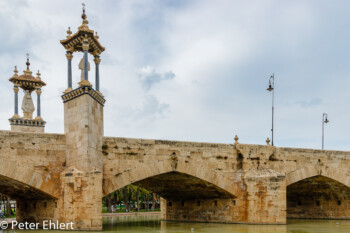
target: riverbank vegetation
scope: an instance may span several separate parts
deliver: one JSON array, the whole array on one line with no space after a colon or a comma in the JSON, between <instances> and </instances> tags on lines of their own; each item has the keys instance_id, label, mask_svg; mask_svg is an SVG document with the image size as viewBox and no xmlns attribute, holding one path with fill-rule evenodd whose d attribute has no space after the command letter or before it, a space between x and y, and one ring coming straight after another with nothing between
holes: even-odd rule
<instances>
[{"instance_id":1,"label":"riverbank vegetation","mask_svg":"<svg viewBox=\"0 0 350 233\"><path fill-rule=\"evenodd\" d=\"M159 195L152 193L147 190L142 188L135 185L128 185L123 188L111 193L103 198L103 204L102 213L112 213L135 212L141 212L156 211L160 211L160 199Z\"/></svg>"}]
</instances>

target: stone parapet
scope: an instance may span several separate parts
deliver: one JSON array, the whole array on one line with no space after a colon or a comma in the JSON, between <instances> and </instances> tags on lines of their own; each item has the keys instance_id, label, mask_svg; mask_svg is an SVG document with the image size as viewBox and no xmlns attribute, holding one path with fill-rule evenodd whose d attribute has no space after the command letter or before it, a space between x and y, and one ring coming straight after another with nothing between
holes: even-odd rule
<instances>
[{"instance_id":1,"label":"stone parapet","mask_svg":"<svg viewBox=\"0 0 350 233\"><path fill-rule=\"evenodd\" d=\"M96 91L90 86L82 86L78 88L70 91L61 96L64 103L85 94L88 94L100 104L103 106L106 100L103 97L100 93Z\"/></svg>"}]
</instances>

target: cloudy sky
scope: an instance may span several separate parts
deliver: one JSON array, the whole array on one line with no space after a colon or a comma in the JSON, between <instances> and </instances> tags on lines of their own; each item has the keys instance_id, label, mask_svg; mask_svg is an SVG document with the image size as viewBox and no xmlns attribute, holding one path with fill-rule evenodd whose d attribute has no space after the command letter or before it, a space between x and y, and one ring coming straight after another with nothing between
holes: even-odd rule
<instances>
[{"instance_id":1,"label":"cloudy sky","mask_svg":"<svg viewBox=\"0 0 350 233\"><path fill-rule=\"evenodd\" d=\"M275 72L275 146L321 148L322 112L328 112L330 122L326 127L325 145L327 149L350 150L350 59L350 30L349 1L296 1L265 1L159 0L139 0L100 1L85 0L90 29L98 31L101 44L107 48L101 56L100 74L102 92L107 100L105 107L105 135L110 136L212 142L232 143L234 135L238 134L241 143L263 144L270 135L271 121L271 93L266 91L269 76ZM73 0L48 1L44 0L0 0L0 85L1 97L0 128L9 130L8 118L13 115L13 94L12 85L7 79L13 75L13 66L17 65L21 74L25 67L26 52L30 53L31 68L35 73L39 69L47 86L43 88L42 103L42 117L47 121L46 132L63 133L63 105L60 97L67 84L67 64L64 47L58 41L64 39L69 25L74 33L81 22L81 1ZM73 60L73 82L76 88L80 77L78 63L83 54L75 53ZM90 56L91 65L90 80L94 81L94 65Z\"/></svg>"}]
</instances>

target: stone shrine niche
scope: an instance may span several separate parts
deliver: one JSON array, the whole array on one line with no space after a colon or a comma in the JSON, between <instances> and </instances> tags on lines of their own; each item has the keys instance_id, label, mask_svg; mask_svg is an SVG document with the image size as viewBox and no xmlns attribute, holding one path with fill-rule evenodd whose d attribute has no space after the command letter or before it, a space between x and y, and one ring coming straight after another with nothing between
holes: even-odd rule
<instances>
[{"instance_id":1,"label":"stone shrine niche","mask_svg":"<svg viewBox=\"0 0 350 233\"><path fill-rule=\"evenodd\" d=\"M14 84L14 114L9 120L11 127L11 131L26 132L44 132L44 128L46 123L41 116L41 104L40 97L42 92L41 88L47 84L41 80L41 75L39 71L37 72L36 77L32 76L32 72L29 67L30 65L29 58L29 54L27 54L27 61L26 63L27 69L23 71L23 75L18 75L17 65L15 66L14 75L8 80ZM18 105L19 107L18 98L18 94L20 88L24 91L24 96L22 102L21 108L23 112L23 116L21 117L18 112ZM33 115L35 108L31 94L34 90L37 95L37 105L36 109L37 111L37 115L33 120Z\"/></svg>"}]
</instances>

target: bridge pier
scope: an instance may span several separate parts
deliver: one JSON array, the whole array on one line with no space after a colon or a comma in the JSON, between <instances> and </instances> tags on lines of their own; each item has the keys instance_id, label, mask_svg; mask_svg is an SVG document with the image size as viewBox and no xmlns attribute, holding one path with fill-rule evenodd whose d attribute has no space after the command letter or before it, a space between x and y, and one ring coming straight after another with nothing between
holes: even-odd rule
<instances>
[{"instance_id":1,"label":"bridge pier","mask_svg":"<svg viewBox=\"0 0 350 233\"><path fill-rule=\"evenodd\" d=\"M65 223L74 222L74 229L85 230L102 230L102 195L101 191L102 187L102 173L97 170L89 172L85 172L78 170L74 167L70 167L63 172L61 176L61 183L63 196L60 198L58 207L59 211L59 222Z\"/></svg>"},{"instance_id":2,"label":"bridge pier","mask_svg":"<svg viewBox=\"0 0 350 233\"><path fill-rule=\"evenodd\" d=\"M58 210L59 208L59 218L60 222L73 222L75 229L84 230L102 230L102 196L103 166L102 161L103 157L102 152L103 128L103 105L105 100L94 90L89 86L83 86L61 96L64 102L64 117L66 141L66 169L62 172L60 177L61 183L61 191L62 195L59 199Z\"/></svg>"},{"instance_id":3,"label":"bridge pier","mask_svg":"<svg viewBox=\"0 0 350 233\"><path fill-rule=\"evenodd\" d=\"M268 169L264 170L256 170L250 171L246 173L244 179L246 187L247 193L246 204L247 212L247 216L246 223L259 224L286 224L286 180L284 175L280 174L275 171Z\"/></svg>"}]
</instances>

